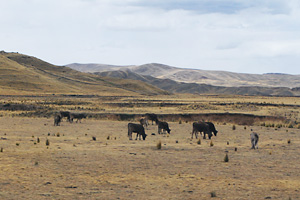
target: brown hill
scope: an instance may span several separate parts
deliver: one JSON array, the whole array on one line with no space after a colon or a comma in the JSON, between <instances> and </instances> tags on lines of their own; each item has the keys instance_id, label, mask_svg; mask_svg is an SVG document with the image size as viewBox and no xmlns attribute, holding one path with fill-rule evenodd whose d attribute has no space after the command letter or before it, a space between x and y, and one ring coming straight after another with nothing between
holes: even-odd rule
<instances>
[{"instance_id":1,"label":"brown hill","mask_svg":"<svg viewBox=\"0 0 300 200\"><path fill-rule=\"evenodd\" d=\"M110 71L94 73L101 76L116 77L124 79L128 79L139 80L155 86L173 93L181 93L204 94L217 94L240 95L249 95L256 96L254 95L265 96L300 96L300 90L296 88L292 89L285 87L259 87L255 86L249 87L227 87L215 86L204 84L177 82L173 80L169 79L163 79L155 78L151 76L146 76L132 72L131 70L120 70L116 71Z\"/></svg>"},{"instance_id":2,"label":"brown hill","mask_svg":"<svg viewBox=\"0 0 300 200\"><path fill-rule=\"evenodd\" d=\"M132 80L121 80L117 78L101 77L93 74L83 73L64 66L56 66L31 56L29 56L17 53L9 53L2 51L0 53L0 94L4 95L8 94L12 95L21 94L64 94L97 95L116 95L120 96L127 95L146 95L167 94L167 92L140 81Z\"/></svg>"},{"instance_id":3,"label":"brown hill","mask_svg":"<svg viewBox=\"0 0 300 200\"><path fill-rule=\"evenodd\" d=\"M156 63L152 63L148 64L135 66L117 66L90 64L73 64L67 65L70 67L79 70L79 71L84 69L85 72L99 72L121 70L130 70L135 73L146 76L151 76L156 78L165 79L170 79L174 81L188 83L206 84L208 85L230 87L251 87L255 86L260 87L286 87L291 88L296 87L300 87L300 75L280 74L276 73L262 74L254 74L238 73L223 71L204 70L194 69L178 68Z\"/></svg>"}]
</instances>

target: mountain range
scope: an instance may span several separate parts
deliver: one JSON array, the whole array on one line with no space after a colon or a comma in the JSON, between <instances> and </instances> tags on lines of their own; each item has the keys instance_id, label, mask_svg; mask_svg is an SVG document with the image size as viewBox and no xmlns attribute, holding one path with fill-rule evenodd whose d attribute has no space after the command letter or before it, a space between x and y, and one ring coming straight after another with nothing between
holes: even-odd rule
<instances>
[{"instance_id":1,"label":"mountain range","mask_svg":"<svg viewBox=\"0 0 300 200\"><path fill-rule=\"evenodd\" d=\"M206 84L215 86L232 87L258 86L259 87L286 87L291 88L300 87L300 75L295 75L275 73L261 74L254 74L238 73L223 71L204 70L194 69L188 69L168 66L166 65L154 63L142 65L120 66L97 64L81 64L75 63L67 65L67 66L76 70L93 73L97 72L114 71L122 70L123 71L130 71L142 75L150 76L161 79L168 79L173 80L179 82L189 83Z\"/></svg>"},{"instance_id":2,"label":"mountain range","mask_svg":"<svg viewBox=\"0 0 300 200\"><path fill-rule=\"evenodd\" d=\"M213 71L178 68L155 63L136 66L120 66L97 64L77 64L66 65L74 69L96 74L102 77L112 77L126 79L139 80L155 86L161 89L174 93L212 94L232 94L239 95L288 96L300 96L300 76L296 75L269 73L271 74L251 74L237 73L222 71Z\"/></svg>"}]
</instances>

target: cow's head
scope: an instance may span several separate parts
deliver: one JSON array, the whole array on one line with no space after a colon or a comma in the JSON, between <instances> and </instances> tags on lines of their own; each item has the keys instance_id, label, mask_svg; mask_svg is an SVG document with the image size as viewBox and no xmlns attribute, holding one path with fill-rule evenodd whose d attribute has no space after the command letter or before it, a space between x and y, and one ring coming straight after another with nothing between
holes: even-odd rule
<instances>
[{"instance_id":1,"label":"cow's head","mask_svg":"<svg viewBox=\"0 0 300 200\"><path fill-rule=\"evenodd\" d=\"M143 134L142 136L144 141L145 140L147 136L147 134Z\"/></svg>"},{"instance_id":2,"label":"cow's head","mask_svg":"<svg viewBox=\"0 0 300 200\"><path fill-rule=\"evenodd\" d=\"M171 130L171 129L168 129L167 131L169 135Z\"/></svg>"},{"instance_id":3,"label":"cow's head","mask_svg":"<svg viewBox=\"0 0 300 200\"><path fill-rule=\"evenodd\" d=\"M214 135L217 136L218 131L216 131L215 130Z\"/></svg>"}]
</instances>

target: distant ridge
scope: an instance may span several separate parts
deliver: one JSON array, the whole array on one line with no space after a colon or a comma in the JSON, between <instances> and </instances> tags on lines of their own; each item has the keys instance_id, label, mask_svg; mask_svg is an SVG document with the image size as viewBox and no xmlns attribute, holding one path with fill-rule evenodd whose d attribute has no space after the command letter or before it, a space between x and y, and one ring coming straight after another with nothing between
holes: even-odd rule
<instances>
[{"instance_id":1,"label":"distant ridge","mask_svg":"<svg viewBox=\"0 0 300 200\"><path fill-rule=\"evenodd\" d=\"M216 94L239 95L246 95L257 96L255 95L264 96L300 96L300 88L294 88L292 89L284 87L259 87L255 86L251 87L250 86L244 87L229 87L215 86L204 84L177 82L173 80L169 79L163 79L155 78L151 76L146 76L132 72L131 70L118 70L116 71L96 72L96 74L100 76L111 77L116 77L124 79L128 79L139 80L151 84L164 90L169 91L173 93L180 93L203 94Z\"/></svg>"},{"instance_id":2,"label":"distant ridge","mask_svg":"<svg viewBox=\"0 0 300 200\"><path fill-rule=\"evenodd\" d=\"M166 65L155 63L151 63L149 64L133 66L114 66L100 64L98 68L94 63L94 65L88 64L71 64L67 66L77 70L82 70L86 72L101 72L108 71L125 70L125 71L129 70L140 75L151 76L156 78L173 80L178 82L191 83L206 84L215 86L230 87L250 87L254 86L261 87L285 87L289 88L300 87L300 75L294 75L279 73L255 74L238 73L223 71L216 71L193 69L188 69L173 67Z\"/></svg>"}]
</instances>

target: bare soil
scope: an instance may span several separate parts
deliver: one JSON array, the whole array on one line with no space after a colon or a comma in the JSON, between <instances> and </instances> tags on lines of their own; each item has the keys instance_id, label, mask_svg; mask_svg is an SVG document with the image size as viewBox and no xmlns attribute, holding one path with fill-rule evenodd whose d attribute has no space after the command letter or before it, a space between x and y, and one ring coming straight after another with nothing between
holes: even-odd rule
<instances>
[{"instance_id":1,"label":"bare soil","mask_svg":"<svg viewBox=\"0 0 300 200\"><path fill-rule=\"evenodd\" d=\"M300 199L300 130L283 128L278 129L255 126L236 126L236 130L232 130L232 125L215 124L219 134L212 138L213 146L210 146L210 140L201 139L201 144L197 144L198 139L191 139L192 124L186 123L170 122L171 135L157 135L157 126L152 125L145 131L148 135L145 141L135 140L129 141L127 134L127 121L111 121L86 119L79 123L71 124L65 121L58 127L53 126L53 119L39 118L0 117L0 148L4 148L0 155L0 199L212 199ZM251 150L250 137L251 129L259 134L259 149ZM163 142L160 151L156 146L159 141ZM229 157L229 162L223 162L227 152ZM45 145L46 139L50 140L50 146ZM216 197L212 198L210 193L214 193ZM96 136L96 140L91 139Z\"/></svg>"}]
</instances>

